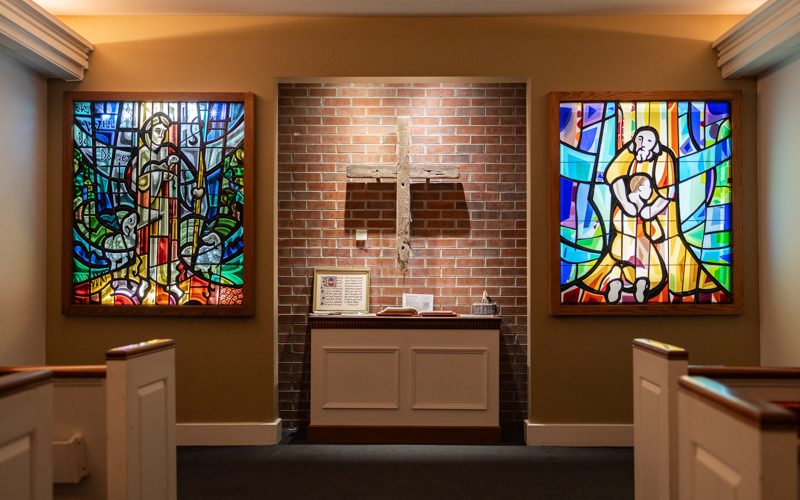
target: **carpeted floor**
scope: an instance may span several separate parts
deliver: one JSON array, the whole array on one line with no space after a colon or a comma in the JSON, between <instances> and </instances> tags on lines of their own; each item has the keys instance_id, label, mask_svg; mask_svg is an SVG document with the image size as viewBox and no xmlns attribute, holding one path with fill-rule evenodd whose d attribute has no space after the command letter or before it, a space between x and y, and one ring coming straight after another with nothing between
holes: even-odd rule
<instances>
[{"instance_id":1,"label":"carpeted floor","mask_svg":"<svg viewBox=\"0 0 800 500\"><path fill-rule=\"evenodd\" d=\"M307 445L302 431L286 432L279 446L215 447L179 447L177 456L178 482L178 498L189 500L222 499L349 499L466 499L589 500L596 499L621 500L634 498L633 448L541 448L527 447L514 437L505 436L503 446L385 445Z\"/></svg>"}]
</instances>

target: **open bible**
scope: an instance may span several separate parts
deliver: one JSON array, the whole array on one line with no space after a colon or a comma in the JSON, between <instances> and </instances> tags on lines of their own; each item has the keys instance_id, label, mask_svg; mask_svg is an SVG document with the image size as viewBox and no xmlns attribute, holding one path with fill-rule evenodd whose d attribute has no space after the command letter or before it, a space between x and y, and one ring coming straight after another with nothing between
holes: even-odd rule
<instances>
[{"instance_id":1,"label":"open bible","mask_svg":"<svg viewBox=\"0 0 800 500\"><path fill-rule=\"evenodd\" d=\"M418 312L415 308L405 307L387 307L376 314L379 316L401 316L412 317L416 316L423 317L455 317L459 315L451 311L434 311Z\"/></svg>"}]
</instances>

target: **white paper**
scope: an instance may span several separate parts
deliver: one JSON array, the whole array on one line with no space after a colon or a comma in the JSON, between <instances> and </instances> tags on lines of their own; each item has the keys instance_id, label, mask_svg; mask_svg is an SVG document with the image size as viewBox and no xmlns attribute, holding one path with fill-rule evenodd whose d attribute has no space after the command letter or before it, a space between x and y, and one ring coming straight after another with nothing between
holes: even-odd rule
<instances>
[{"instance_id":1,"label":"white paper","mask_svg":"<svg viewBox=\"0 0 800 500\"><path fill-rule=\"evenodd\" d=\"M402 307L406 308L410 307L415 309L419 312L424 312L433 311L434 296L431 294L404 294L403 295Z\"/></svg>"}]
</instances>

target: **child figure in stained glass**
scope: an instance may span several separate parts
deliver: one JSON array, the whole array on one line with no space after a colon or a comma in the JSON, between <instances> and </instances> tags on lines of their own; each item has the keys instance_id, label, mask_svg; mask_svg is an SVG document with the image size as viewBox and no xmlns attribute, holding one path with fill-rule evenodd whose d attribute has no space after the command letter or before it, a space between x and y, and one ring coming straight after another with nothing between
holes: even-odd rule
<instances>
[{"instance_id":1,"label":"child figure in stained glass","mask_svg":"<svg viewBox=\"0 0 800 500\"><path fill-rule=\"evenodd\" d=\"M610 185L616 206L613 211L609 251L583 281L587 287L606 296L608 303L619 303L623 291L632 293L637 302L642 303L661 292L667 285L672 293L683 295L696 291L698 287L698 273L704 273L693 254L687 250L679 230L676 197L676 171L677 161L672 151L660 142L658 133L654 128L648 126L637 129L632 140L619 150L604 172L604 181Z\"/></svg>"},{"instance_id":2,"label":"child figure in stained glass","mask_svg":"<svg viewBox=\"0 0 800 500\"><path fill-rule=\"evenodd\" d=\"M625 197L619 199L621 208L615 211L613 221L616 236L611 245L611 257L615 261L609 273L606 294L609 303L617 303L620 299L623 286L623 279L627 283L632 283L635 300L640 303L645 301L651 283L661 283L664 275L664 264L655 245L664 240L664 229L655 215L664 209L663 199L652 190L652 183L648 174L638 173L630 177L629 193L625 194L625 187L622 177L616 185Z\"/></svg>"}]
</instances>

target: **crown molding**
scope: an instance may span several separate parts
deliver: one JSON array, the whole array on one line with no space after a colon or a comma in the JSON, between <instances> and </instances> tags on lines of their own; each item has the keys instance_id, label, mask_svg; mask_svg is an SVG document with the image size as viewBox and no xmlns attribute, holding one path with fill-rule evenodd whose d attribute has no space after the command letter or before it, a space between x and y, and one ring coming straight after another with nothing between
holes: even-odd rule
<instances>
[{"instance_id":1,"label":"crown molding","mask_svg":"<svg viewBox=\"0 0 800 500\"><path fill-rule=\"evenodd\" d=\"M0 0L0 47L12 57L45 76L61 78L68 81L79 81L83 79L84 72L88 67L89 53L95 48L91 43L31 0Z\"/></svg>"},{"instance_id":2,"label":"crown molding","mask_svg":"<svg viewBox=\"0 0 800 500\"><path fill-rule=\"evenodd\" d=\"M800 0L770 0L741 21L712 43L712 47L718 51L718 65L721 69L723 78L733 78L756 75L777 64L796 52L800 46Z\"/></svg>"}]
</instances>

